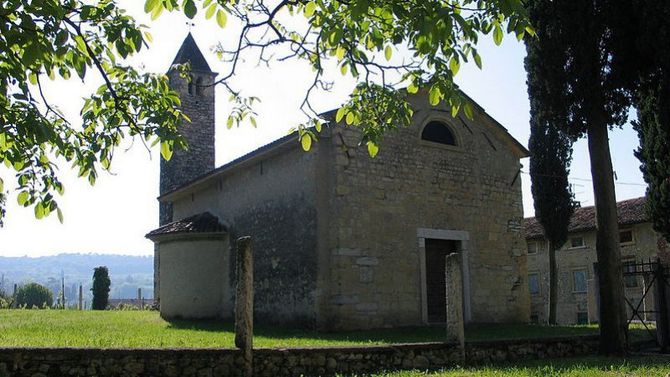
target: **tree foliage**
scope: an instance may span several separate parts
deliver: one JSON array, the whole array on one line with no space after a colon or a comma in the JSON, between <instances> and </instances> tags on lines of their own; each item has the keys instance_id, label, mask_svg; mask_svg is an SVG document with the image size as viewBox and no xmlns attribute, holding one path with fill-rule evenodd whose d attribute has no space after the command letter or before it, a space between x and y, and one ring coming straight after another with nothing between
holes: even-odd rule
<instances>
[{"instance_id":1,"label":"tree foliage","mask_svg":"<svg viewBox=\"0 0 670 377\"><path fill-rule=\"evenodd\" d=\"M532 33L521 0L415 0L405 1L373 0L316 0L312 1L286 0L272 2L260 0L224 1L202 0L145 0L145 10L155 19L164 11L181 11L190 18L203 11L206 18L213 18L223 29L232 17L240 27L232 48L221 45L216 49L219 56L230 68L216 81L231 93L237 108L245 111L232 111L228 124L242 120L234 114L252 114L232 81L240 61L251 56L266 64L294 60L305 61L313 68L314 75L301 107L308 120L297 128L297 135L304 149L310 148L322 125L326 122L312 106L310 97L314 90L328 90L333 84L324 80L329 67L335 67L343 75L351 75L359 84L338 114L338 120L344 119L347 125L360 127L363 135L361 142L368 145L368 151L374 157L382 136L387 129L409 124L412 112L404 94L398 91L399 86L406 86L410 94L427 87L431 104L446 103L455 115L462 108L467 116L472 114L471 106L457 89L453 79L462 64L471 60L481 67L482 62L476 46L481 34L491 34L495 43L500 44L505 33L512 32L520 39L528 33ZM411 54L398 58L404 50Z\"/></svg>"},{"instance_id":2,"label":"tree foliage","mask_svg":"<svg viewBox=\"0 0 670 377\"><path fill-rule=\"evenodd\" d=\"M16 301L18 306L24 306L28 308L47 308L53 306L53 293L47 288L37 283L31 283L21 286L17 290Z\"/></svg>"},{"instance_id":3,"label":"tree foliage","mask_svg":"<svg viewBox=\"0 0 670 377\"><path fill-rule=\"evenodd\" d=\"M91 290L93 294L92 307L93 310L105 310L108 305L109 294L111 283L109 276L108 270L106 266L101 266L94 268L93 281Z\"/></svg>"},{"instance_id":4,"label":"tree foliage","mask_svg":"<svg viewBox=\"0 0 670 377\"><path fill-rule=\"evenodd\" d=\"M647 208L654 225L654 229L670 241L670 159L670 50L657 47L670 45L670 28L667 21L670 17L670 2L659 0L645 0L639 8L640 13L636 19L640 31L636 35L636 43L637 51L632 51L631 55L646 57L635 66L639 71L635 101L639 119L632 124L640 137L640 146L635 154L640 159L643 176L648 185L647 192Z\"/></svg>"},{"instance_id":5,"label":"tree foliage","mask_svg":"<svg viewBox=\"0 0 670 377\"><path fill-rule=\"evenodd\" d=\"M18 203L23 206L33 206L36 218L41 218L55 211L62 222L62 215L55 198L56 194L63 194L64 188L57 174L57 161L66 161L93 185L100 169L109 169L116 148L125 137L137 137L144 142L162 142L169 151L176 142L181 148L184 144L176 131L177 124L185 118L178 108L180 102L177 94L169 89L166 76L142 73L127 64L124 59L146 47L151 36L111 0L88 2L77 0L0 0L0 160L10 172L14 170ZM45 94L44 87L52 80L77 78L83 80L92 76L104 82L96 92L87 97L81 110L81 121L66 118ZM4 193L3 180L8 177L3 171L0 180L0 200ZM0 204L0 221L5 206Z\"/></svg>"},{"instance_id":6,"label":"tree foliage","mask_svg":"<svg viewBox=\"0 0 670 377\"><path fill-rule=\"evenodd\" d=\"M623 2L611 0L581 1L568 1L534 0L527 3L530 10L530 18L536 28L538 36L536 48L551 55L551 60L528 58L529 75L541 82L535 84L543 86L543 92L529 91L537 108L548 107L557 118L550 124L564 134L563 138L587 136L589 148L596 212L598 275L600 298L600 345L602 353L622 353L626 346L626 324L620 254L618 240L618 224L611 159L608 141L608 128L623 126L626 122L632 98L630 73L625 70L630 62L628 54L630 39L627 33L628 27L622 20L622 11L630 11ZM565 152L558 149L558 161L562 160ZM541 75L543 69L552 70L550 75ZM560 51L549 52L552 48Z\"/></svg>"},{"instance_id":7,"label":"tree foliage","mask_svg":"<svg viewBox=\"0 0 670 377\"><path fill-rule=\"evenodd\" d=\"M568 120L564 110L569 106L563 93L567 91L566 73L561 63L566 61L567 51L562 48L563 29L543 22L552 15L554 3L531 3L530 16L540 23L534 27L542 31L541 42L535 38L526 40L527 52L525 63L528 76L528 90L530 101L530 137L529 141L531 189L534 201L535 217L543 227L544 235L549 242L549 324L556 324L558 286L556 252L567 240L568 228L574 209L574 196L568 182L569 167L572 159L572 139L565 131ZM548 81L554 81L556 85L544 85Z\"/></svg>"}]
</instances>

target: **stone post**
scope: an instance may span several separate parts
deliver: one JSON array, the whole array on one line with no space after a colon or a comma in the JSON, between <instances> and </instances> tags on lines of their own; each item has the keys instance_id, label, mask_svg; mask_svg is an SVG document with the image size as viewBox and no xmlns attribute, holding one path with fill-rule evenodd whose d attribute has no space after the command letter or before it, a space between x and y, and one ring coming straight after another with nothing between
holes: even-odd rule
<instances>
[{"instance_id":1,"label":"stone post","mask_svg":"<svg viewBox=\"0 0 670 377\"><path fill-rule=\"evenodd\" d=\"M670 345L670 318L669 307L666 283L664 275L665 270L659 257L656 263L654 270L654 274L656 275L655 285L656 289L655 294L656 302L656 306L658 313L656 320L656 327L657 341L660 346L663 353L665 353Z\"/></svg>"},{"instance_id":2,"label":"stone post","mask_svg":"<svg viewBox=\"0 0 670 377\"><path fill-rule=\"evenodd\" d=\"M83 310L83 289L81 284L79 285L78 300L78 308L79 310Z\"/></svg>"},{"instance_id":3,"label":"stone post","mask_svg":"<svg viewBox=\"0 0 670 377\"><path fill-rule=\"evenodd\" d=\"M599 322L599 313L597 291L597 279L587 279L587 304L588 322L591 324Z\"/></svg>"},{"instance_id":4,"label":"stone post","mask_svg":"<svg viewBox=\"0 0 670 377\"><path fill-rule=\"evenodd\" d=\"M237 277L235 308L235 343L236 347L240 348L243 354L244 364L244 376L249 377L253 376L253 356L252 352L253 344L253 260L251 244L251 237L247 236L236 239L237 248L236 259L236 279Z\"/></svg>"},{"instance_id":5,"label":"stone post","mask_svg":"<svg viewBox=\"0 0 670 377\"><path fill-rule=\"evenodd\" d=\"M461 255L458 253L452 253L446 256L446 266L445 270L446 288L446 316L447 338L447 342L455 342L458 344L461 356L461 360L465 360L464 328L463 311L462 274Z\"/></svg>"}]
</instances>

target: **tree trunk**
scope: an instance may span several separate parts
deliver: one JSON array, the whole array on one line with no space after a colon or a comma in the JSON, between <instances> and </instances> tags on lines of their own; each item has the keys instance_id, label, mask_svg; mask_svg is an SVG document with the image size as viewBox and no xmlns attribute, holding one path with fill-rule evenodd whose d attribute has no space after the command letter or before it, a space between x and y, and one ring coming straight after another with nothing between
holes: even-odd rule
<instances>
[{"instance_id":1,"label":"tree trunk","mask_svg":"<svg viewBox=\"0 0 670 377\"><path fill-rule=\"evenodd\" d=\"M556 256L556 248L553 242L549 242L549 314L548 323L551 325L557 325L557 313L558 283L557 271Z\"/></svg>"},{"instance_id":2,"label":"tree trunk","mask_svg":"<svg viewBox=\"0 0 670 377\"><path fill-rule=\"evenodd\" d=\"M595 106L593 112L588 129L588 144L595 201L597 234L596 241L597 258L599 267L600 317L600 352L604 354L621 354L625 352L627 341L627 331L624 298L623 281L618 234L618 223L612 165L608 137L608 129L602 113L603 108Z\"/></svg>"}]
</instances>

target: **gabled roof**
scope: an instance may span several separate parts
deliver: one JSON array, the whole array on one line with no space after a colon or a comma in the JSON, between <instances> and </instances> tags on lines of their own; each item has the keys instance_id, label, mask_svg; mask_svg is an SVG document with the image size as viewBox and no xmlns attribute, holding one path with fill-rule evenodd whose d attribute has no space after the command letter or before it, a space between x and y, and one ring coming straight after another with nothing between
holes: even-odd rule
<instances>
[{"instance_id":1,"label":"gabled roof","mask_svg":"<svg viewBox=\"0 0 670 377\"><path fill-rule=\"evenodd\" d=\"M170 198L188 188L193 187L208 180L213 177L262 155L266 155L290 144L294 146L299 145L296 133L294 132L271 142L256 149L236 159L229 162L173 189L162 194L158 197L159 201L170 200ZM509 139L511 143L518 151L518 158L528 157L529 151L517 140L509 133L507 129L491 116L479 105L466 94L461 91L475 106L486 118L490 120L494 127L501 133L502 137ZM335 115L338 109L333 109L320 114L321 117L335 124Z\"/></svg>"},{"instance_id":2,"label":"gabled roof","mask_svg":"<svg viewBox=\"0 0 670 377\"><path fill-rule=\"evenodd\" d=\"M205 58L195 41L191 33L189 32L182 44L171 65L180 64L184 64L190 61L190 67L192 71L197 71L209 73L213 73Z\"/></svg>"},{"instance_id":3,"label":"gabled roof","mask_svg":"<svg viewBox=\"0 0 670 377\"><path fill-rule=\"evenodd\" d=\"M649 221L645 208L646 201L645 197L631 199L617 202L618 225L623 226L637 224ZM568 227L569 233L587 231L596 229L595 206L576 208ZM542 227L535 217L524 219L525 236L527 239L538 238L544 238L544 233Z\"/></svg>"},{"instance_id":4,"label":"gabled roof","mask_svg":"<svg viewBox=\"0 0 670 377\"><path fill-rule=\"evenodd\" d=\"M152 240L163 236L193 234L211 234L218 233L222 234L227 232L226 227L220 223L218 217L208 212L197 214L162 226L146 234L145 237Z\"/></svg>"}]
</instances>

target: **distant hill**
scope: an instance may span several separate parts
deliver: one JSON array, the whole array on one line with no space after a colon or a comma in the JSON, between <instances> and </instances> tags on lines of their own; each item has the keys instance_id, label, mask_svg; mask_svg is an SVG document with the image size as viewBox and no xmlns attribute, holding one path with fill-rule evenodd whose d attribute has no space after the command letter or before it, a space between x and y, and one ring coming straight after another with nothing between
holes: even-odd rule
<instances>
[{"instance_id":1,"label":"distant hill","mask_svg":"<svg viewBox=\"0 0 670 377\"><path fill-rule=\"evenodd\" d=\"M153 256L137 256L106 254L70 254L66 253L53 256L37 257L0 257L0 288L11 294L15 283L20 285L29 282L37 282L50 288L56 295L61 289L61 273L65 280L65 289L66 299L70 304L75 303L79 284L82 284L86 301L90 301L90 288L93 271L96 266L108 266L112 283L110 294L110 298L136 298L138 288L142 288L142 296L146 298L153 298Z\"/></svg>"}]
</instances>

